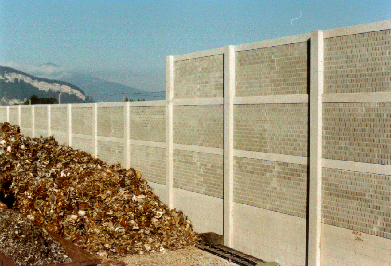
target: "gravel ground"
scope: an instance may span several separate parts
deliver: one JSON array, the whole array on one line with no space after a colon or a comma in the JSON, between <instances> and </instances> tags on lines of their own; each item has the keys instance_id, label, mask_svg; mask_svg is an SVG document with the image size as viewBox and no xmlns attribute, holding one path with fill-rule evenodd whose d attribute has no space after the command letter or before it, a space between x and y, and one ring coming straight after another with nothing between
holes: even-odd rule
<instances>
[{"instance_id":1,"label":"gravel ground","mask_svg":"<svg viewBox=\"0 0 391 266\"><path fill-rule=\"evenodd\" d=\"M134 255L122 258L115 261L103 263L99 266L119 265L118 266L130 265L135 266L203 266L227 266L225 265L234 266L238 266L238 264L231 262L205 251L199 249L195 247L186 247L188 248L181 249L174 251L170 251L140 255Z\"/></svg>"}]
</instances>

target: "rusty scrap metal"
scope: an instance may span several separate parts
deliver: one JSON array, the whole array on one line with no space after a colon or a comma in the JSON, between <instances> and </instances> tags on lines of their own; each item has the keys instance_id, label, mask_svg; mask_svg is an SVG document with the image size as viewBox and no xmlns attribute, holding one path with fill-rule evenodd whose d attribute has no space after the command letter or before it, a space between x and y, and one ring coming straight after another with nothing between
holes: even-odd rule
<instances>
[{"instance_id":1,"label":"rusty scrap metal","mask_svg":"<svg viewBox=\"0 0 391 266\"><path fill-rule=\"evenodd\" d=\"M153 190L141 176L140 172L133 169L125 169L118 165L109 165L85 152L63 145L59 145L53 137L43 138L30 138L21 134L18 126L13 126L8 123L0 123L0 200L7 204L9 208L25 216L34 223L55 233L103 259L113 258L129 254L164 251L166 249L172 250L199 243L199 236L193 231L191 221L180 211L170 209L154 194Z\"/></svg>"}]
</instances>

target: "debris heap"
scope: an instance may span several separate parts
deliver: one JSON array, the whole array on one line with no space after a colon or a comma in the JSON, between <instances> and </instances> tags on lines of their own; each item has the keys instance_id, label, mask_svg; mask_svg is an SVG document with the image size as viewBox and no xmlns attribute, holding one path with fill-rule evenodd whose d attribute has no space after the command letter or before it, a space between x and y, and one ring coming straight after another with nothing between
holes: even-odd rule
<instances>
[{"instance_id":1,"label":"debris heap","mask_svg":"<svg viewBox=\"0 0 391 266\"><path fill-rule=\"evenodd\" d=\"M0 251L15 262L18 265L41 265L46 264L69 263L73 261L68 256L61 245L53 237L49 236L45 230L36 226L25 217L17 213L7 210L0 209Z\"/></svg>"},{"instance_id":2,"label":"debris heap","mask_svg":"<svg viewBox=\"0 0 391 266\"><path fill-rule=\"evenodd\" d=\"M0 123L0 200L7 204L12 209L26 217L34 223L71 241L90 252L97 254L103 258L113 258L129 254L162 251L166 249L173 250L198 243L199 238L192 228L192 224L182 212L170 209L155 195L145 180L141 178L141 173L132 169L124 169L117 165L109 165L85 152L73 149L69 146L59 145L53 137L45 138L30 138L21 134L19 127L13 126L8 123Z\"/></svg>"}]
</instances>

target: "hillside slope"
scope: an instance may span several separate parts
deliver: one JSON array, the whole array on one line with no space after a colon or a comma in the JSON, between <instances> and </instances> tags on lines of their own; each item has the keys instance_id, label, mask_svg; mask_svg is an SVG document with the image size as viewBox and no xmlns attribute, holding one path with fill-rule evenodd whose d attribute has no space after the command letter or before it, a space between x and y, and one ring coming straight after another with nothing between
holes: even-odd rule
<instances>
[{"instance_id":1,"label":"hillside slope","mask_svg":"<svg viewBox=\"0 0 391 266\"><path fill-rule=\"evenodd\" d=\"M77 103L92 102L91 97L86 96L83 90L72 84L61 81L35 77L21 71L8 67L0 66L0 105L9 105L21 103L33 95L37 95L39 97L51 98L52 97L58 99L60 91L61 93L61 103Z\"/></svg>"}]
</instances>

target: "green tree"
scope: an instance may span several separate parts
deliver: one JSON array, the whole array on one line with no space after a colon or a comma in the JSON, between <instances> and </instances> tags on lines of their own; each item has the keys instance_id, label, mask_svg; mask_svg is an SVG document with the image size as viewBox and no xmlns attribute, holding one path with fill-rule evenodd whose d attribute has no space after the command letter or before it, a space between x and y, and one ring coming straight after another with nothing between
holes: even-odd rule
<instances>
[{"instance_id":1,"label":"green tree","mask_svg":"<svg viewBox=\"0 0 391 266\"><path fill-rule=\"evenodd\" d=\"M31 105L38 104L55 104L57 103L57 99L53 98L54 97L48 98L43 98L45 97L39 98L38 96L34 95L33 95L23 103L25 104L23 105L29 105L30 103L29 99L30 101L31 99Z\"/></svg>"}]
</instances>

